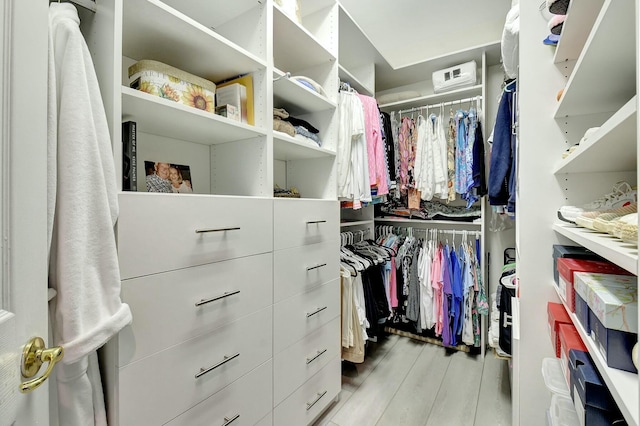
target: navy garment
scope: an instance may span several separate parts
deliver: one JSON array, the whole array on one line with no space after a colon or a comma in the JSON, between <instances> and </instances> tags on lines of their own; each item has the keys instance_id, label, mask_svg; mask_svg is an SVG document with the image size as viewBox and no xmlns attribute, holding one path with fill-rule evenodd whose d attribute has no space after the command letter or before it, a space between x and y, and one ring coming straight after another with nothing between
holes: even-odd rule
<instances>
[{"instance_id":1,"label":"navy garment","mask_svg":"<svg viewBox=\"0 0 640 426\"><path fill-rule=\"evenodd\" d=\"M515 135L512 134L512 125L513 97L516 85L515 82L510 85L509 91L504 91L501 98L494 128L494 134L488 187L489 201L491 205L508 205L508 210L515 212L515 181L516 177L515 164Z\"/></svg>"},{"instance_id":2,"label":"navy garment","mask_svg":"<svg viewBox=\"0 0 640 426\"><path fill-rule=\"evenodd\" d=\"M461 265L454 247L452 247L450 252L451 272L451 281L452 297L450 314L451 318L451 346L457 346L458 327L462 325L461 320L463 296Z\"/></svg>"},{"instance_id":3,"label":"navy garment","mask_svg":"<svg viewBox=\"0 0 640 426\"><path fill-rule=\"evenodd\" d=\"M484 141L481 122L477 123L475 141L473 147L473 162L472 166L473 176L473 187L475 191L475 195L479 197L483 196L487 194L486 173Z\"/></svg>"}]
</instances>

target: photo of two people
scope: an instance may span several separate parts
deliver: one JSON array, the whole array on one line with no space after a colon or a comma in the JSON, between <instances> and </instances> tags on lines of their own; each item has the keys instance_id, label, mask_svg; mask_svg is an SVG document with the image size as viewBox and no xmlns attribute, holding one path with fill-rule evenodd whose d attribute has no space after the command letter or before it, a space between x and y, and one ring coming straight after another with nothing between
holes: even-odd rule
<instances>
[{"instance_id":1,"label":"photo of two people","mask_svg":"<svg viewBox=\"0 0 640 426\"><path fill-rule=\"evenodd\" d=\"M190 167L185 165L181 165L165 162L161 162L145 161L146 182L147 192L178 193L193 193L193 189L191 179Z\"/></svg>"}]
</instances>

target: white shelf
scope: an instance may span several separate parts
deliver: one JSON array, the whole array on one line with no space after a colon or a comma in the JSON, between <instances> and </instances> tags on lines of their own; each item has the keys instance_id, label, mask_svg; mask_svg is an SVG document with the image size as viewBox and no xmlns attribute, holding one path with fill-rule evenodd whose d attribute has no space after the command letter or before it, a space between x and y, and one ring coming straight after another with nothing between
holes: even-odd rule
<instances>
[{"instance_id":1,"label":"white shelf","mask_svg":"<svg viewBox=\"0 0 640 426\"><path fill-rule=\"evenodd\" d=\"M338 68L339 77L341 81L349 83L358 93L370 96L374 96L373 90L369 88L350 72L339 63Z\"/></svg>"},{"instance_id":2,"label":"white shelf","mask_svg":"<svg viewBox=\"0 0 640 426\"><path fill-rule=\"evenodd\" d=\"M458 89L443 93L427 95L400 101L393 102L379 105L379 108L386 111L402 109L408 109L427 105L453 101L482 95L482 84Z\"/></svg>"},{"instance_id":3,"label":"white shelf","mask_svg":"<svg viewBox=\"0 0 640 426\"><path fill-rule=\"evenodd\" d=\"M123 55L137 60L150 59L159 61L215 82L266 68L266 62L199 23L158 0L128 0L124 2L123 25Z\"/></svg>"},{"instance_id":4,"label":"white shelf","mask_svg":"<svg viewBox=\"0 0 640 426\"><path fill-rule=\"evenodd\" d=\"M274 4L273 22L274 34L274 65L281 70L294 73L299 70L304 70L324 63L328 63L336 60L336 57L323 46L316 38L313 34L303 27L289 18L280 7Z\"/></svg>"},{"instance_id":5,"label":"white shelf","mask_svg":"<svg viewBox=\"0 0 640 426\"><path fill-rule=\"evenodd\" d=\"M554 115L555 118L615 111L627 102L635 93L635 45L634 41L635 27L635 3L630 1L606 0L582 51L574 70L567 83Z\"/></svg>"},{"instance_id":6,"label":"white shelf","mask_svg":"<svg viewBox=\"0 0 640 426\"><path fill-rule=\"evenodd\" d=\"M323 111L337 108L336 104L325 97L309 89L289 78L283 77L284 73L278 70L274 71L274 78L280 78L273 83L274 97L274 107L284 107L290 114L294 115Z\"/></svg>"},{"instance_id":7,"label":"white shelf","mask_svg":"<svg viewBox=\"0 0 640 426\"><path fill-rule=\"evenodd\" d=\"M217 115L123 86L122 91L122 121L132 120L137 122L139 131L207 145L217 144L267 135L264 130Z\"/></svg>"},{"instance_id":8,"label":"white shelf","mask_svg":"<svg viewBox=\"0 0 640 426\"><path fill-rule=\"evenodd\" d=\"M381 222L396 223L416 225L420 224L426 227L431 227L454 226L468 228L480 228L483 224L479 222L471 222L457 221L443 220L411 219L396 217L375 217L374 220L376 222Z\"/></svg>"},{"instance_id":9,"label":"white shelf","mask_svg":"<svg viewBox=\"0 0 640 426\"><path fill-rule=\"evenodd\" d=\"M552 284L558 295L573 323L580 335L599 372L606 384L629 426L638 426L639 422L639 382L638 375L633 373L609 367L607 363L593 339L586 332L575 314L570 311L563 298L560 294L559 287L553 283Z\"/></svg>"},{"instance_id":10,"label":"white shelf","mask_svg":"<svg viewBox=\"0 0 640 426\"><path fill-rule=\"evenodd\" d=\"M556 168L553 174L572 173L597 172L635 171L637 167L636 153L637 149L636 141L637 108L635 96L602 125L600 129L585 142L582 142L576 150L566 158L562 160Z\"/></svg>"},{"instance_id":11,"label":"white shelf","mask_svg":"<svg viewBox=\"0 0 640 426\"><path fill-rule=\"evenodd\" d=\"M308 159L326 157L336 157L336 152L318 146L312 141L301 141L281 132L274 131L273 142L274 140L274 159L286 161L293 160Z\"/></svg>"},{"instance_id":12,"label":"white shelf","mask_svg":"<svg viewBox=\"0 0 640 426\"><path fill-rule=\"evenodd\" d=\"M341 228L347 227L358 226L368 225L372 225L374 224L374 220L363 220L361 221L351 221L341 222L340 225Z\"/></svg>"},{"instance_id":13,"label":"white shelf","mask_svg":"<svg viewBox=\"0 0 640 426\"><path fill-rule=\"evenodd\" d=\"M554 63L561 63L567 61L578 60L587 39L605 0L591 0L589 1L582 1L570 2L567 17L562 28L562 35L557 46L554 58Z\"/></svg>"},{"instance_id":14,"label":"white shelf","mask_svg":"<svg viewBox=\"0 0 640 426\"><path fill-rule=\"evenodd\" d=\"M625 243L609 234L601 233L569 224L557 224L552 225L554 230L582 246L596 253L604 258L636 275L638 274L638 248L630 244Z\"/></svg>"},{"instance_id":15,"label":"white shelf","mask_svg":"<svg viewBox=\"0 0 640 426\"><path fill-rule=\"evenodd\" d=\"M237 0L226 2L223 7L215 2L204 2L200 0L162 0L168 5L191 17L209 28L217 28L222 25L229 22L257 6L256 0Z\"/></svg>"}]
</instances>

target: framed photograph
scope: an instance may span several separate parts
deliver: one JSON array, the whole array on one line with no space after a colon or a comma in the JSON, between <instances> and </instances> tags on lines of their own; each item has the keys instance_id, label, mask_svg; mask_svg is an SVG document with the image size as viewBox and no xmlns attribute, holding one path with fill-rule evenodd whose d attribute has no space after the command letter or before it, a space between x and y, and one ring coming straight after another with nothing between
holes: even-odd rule
<instances>
[{"instance_id":1,"label":"framed photograph","mask_svg":"<svg viewBox=\"0 0 640 426\"><path fill-rule=\"evenodd\" d=\"M190 168L188 165L182 165L166 162L144 161L146 177L146 184L147 192L178 193L193 193Z\"/></svg>"}]
</instances>

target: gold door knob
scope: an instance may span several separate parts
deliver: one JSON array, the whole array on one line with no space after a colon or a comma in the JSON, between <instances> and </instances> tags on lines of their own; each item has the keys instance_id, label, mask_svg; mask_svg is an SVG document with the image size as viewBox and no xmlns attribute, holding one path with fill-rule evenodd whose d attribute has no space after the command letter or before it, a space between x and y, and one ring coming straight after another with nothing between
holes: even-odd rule
<instances>
[{"instance_id":1,"label":"gold door knob","mask_svg":"<svg viewBox=\"0 0 640 426\"><path fill-rule=\"evenodd\" d=\"M35 376L40 369L43 363L48 362L47 368L43 375L35 379L24 382L20 384L20 392L24 393L28 393L39 387L50 375L56 363L62 359L64 355L64 349L61 347L45 348L44 340L39 337L33 337L25 346L23 352L21 370L22 376L29 379Z\"/></svg>"}]
</instances>

